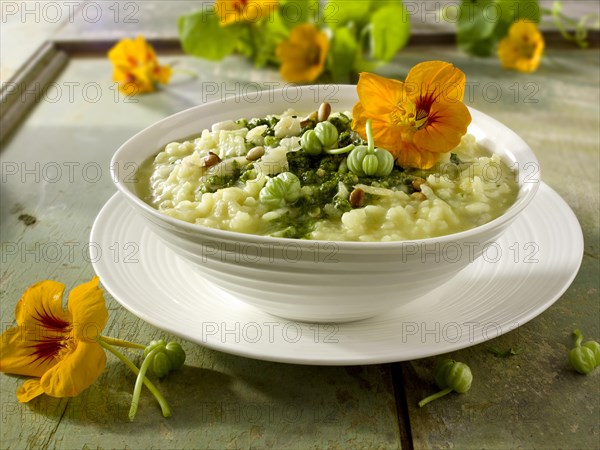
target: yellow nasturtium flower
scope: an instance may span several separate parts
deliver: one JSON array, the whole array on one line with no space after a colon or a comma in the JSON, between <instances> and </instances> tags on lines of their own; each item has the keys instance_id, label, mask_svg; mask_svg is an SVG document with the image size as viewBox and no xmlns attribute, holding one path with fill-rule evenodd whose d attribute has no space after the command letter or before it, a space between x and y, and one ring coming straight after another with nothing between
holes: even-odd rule
<instances>
[{"instance_id":1,"label":"yellow nasturtium flower","mask_svg":"<svg viewBox=\"0 0 600 450\"><path fill-rule=\"evenodd\" d=\"M264 18L269 16L278 7L278 0L216 0L214 6L215 11L219 19L219 25L224 26L241 22L258 22Z\"/></svg>"},{"instance_id":2,"label":"yellow nasturtium flower","mask_svg":"<svg viewBox=\"0 0 600 450\"><path fill-rule=\"evenodd\" d=\"M113 81L118 82L120 91L126 95L131 95L139 93L154 92L156 83L168 84L173 71L169 65L161 66L158 61L154 50L152 46L146 42L143 36L139 36L135 39L123 39L116 44L108 53L108 57L113 65Z\"/></svg>"},{"instance_id":3,"label":"yellow nasturtium flower","mask_svg":"<svg viewBox=\"0 0 600 450\"><path fill-rule=\"evenodd\" d=\"M536 71L542 58L545 43L542 35L538 29L535 23L529 21L521 20L512 24L510 28L507 36L500 41L498 49L498 56L504 68L517 70L521 72L531 72Z\"/></svg>"},{"instance_id":4,"label":"yellow nasturtium flower","mask_svg":"<svg viewBox=\"0 0 600 450\"><path fill-rule=\"evenodd\" d=\"M106 356L104 351L97 341L108 319L108 315L103 295L98 285L99 279L95 277L90 281L76 287L69 293L67 309L63 309L62 299L65 286L61 283L48 280L42 281L30 286L16 305L15 314L17 326L7 330L1 335L0 350L0 371L8 373L36 377L25 382L17 391L17 397L20 402L27 402L43 393L55 397L74 397L90 386L99 376L105 368Z\"/></svg>"},{"instance_id":5,"label":"yellow nasturtium flower","mask_svg":"<svg viewBox=\"0 0 600 450\"><path fill-rule=\"evenodd\" d=\"M463 101L466 77L464 73L449 63L437 61L419 63L410 70L404 82L386 78L370 73L361 73L357 87L359 100L353 108L352 129L366 140L366 123L369 118L372 122L372 129L375 145L391 152L400 166L427 169L432 167L439 159L442 153L449 152L459 144L471 120L471 116Z\"/></svg>"},{"instance_id":6,"label":"yellow nasturtium flower","mask_svg":"<svg viewBox=\"0 0 600 450\"><path fill-rule=\"evenodd\" d=\"M280 43L276 50L276 55L281 62L280 71L281 75L285 80L296 83L313 82L323 72L329 48L329 40L326 34L311 24L307 23L303 23L293 28L288 39Z\"/></svg>"}]
</instances>

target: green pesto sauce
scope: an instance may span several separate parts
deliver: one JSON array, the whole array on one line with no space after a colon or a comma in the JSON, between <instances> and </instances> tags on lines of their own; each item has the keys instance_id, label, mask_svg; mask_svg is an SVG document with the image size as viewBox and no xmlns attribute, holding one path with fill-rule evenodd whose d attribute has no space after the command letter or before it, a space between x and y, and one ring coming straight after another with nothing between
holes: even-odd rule
<instances>
[{"instance_id":1,"label":"green pesto sauce","mask_svg":"<svg viewBox=\"0 0 600 450\"><path fill-rule=\"evenodd\" d=\"M353 209L348 199L338 197L339 183L343 183L348 192L352 192L353 188L356 184L362 184L402 191L408 194L414 192L412 185L415 176L408 173L401 168L395 167L391 174L384 178L368 177L359 177L350 171L345 164L347 154L337 155L322 154L315 157L300 151L287 153L287 158L289 166L288 172L295 174L299 179L302 187L309 187L312 195L301 195L299 199L288 207L288 211L280 217L271 221L267 234L277 237L296 238L307 238L314 228L316 222L323 219L332 218L339 218L343 213ZM249 179L253 179L255 175L253 165L250 164L240 169L236 170L230 176L210 177L207 184L206 192L213 192L219 189L232 186L240 186ZM367 193L363 206L367 205L372 198ZM362 144L357 140L357 145Z\"/></svg>"}]
</instances>

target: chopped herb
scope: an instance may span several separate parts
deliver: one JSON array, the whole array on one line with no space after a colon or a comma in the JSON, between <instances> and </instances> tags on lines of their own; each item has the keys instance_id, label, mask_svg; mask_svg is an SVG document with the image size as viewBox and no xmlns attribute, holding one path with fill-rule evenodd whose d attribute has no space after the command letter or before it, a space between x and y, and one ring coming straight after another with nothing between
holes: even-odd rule
<instances>
[{"instance_id":1,"label":"chopped herb","mask_svg":"<svg viewBox=\"0 0 600 450\"><path fill-rule=\"evenodd\" d=\"M270 147L274 147L278 145L281 139L274 137L274 135L267 135L264 140L264 145Z\"/></svg>"},{"instance_id":2,"label":"chopped herb","mask_svg":"<svg viewBox=\"0 0 600 450\"><path fill-rule=\"evenodd\" d=\"M459 165L463 162L458 158L458 155L454 153L451 153L450 156L450 162L457 165Z\"/></svg>"}]
</instances>

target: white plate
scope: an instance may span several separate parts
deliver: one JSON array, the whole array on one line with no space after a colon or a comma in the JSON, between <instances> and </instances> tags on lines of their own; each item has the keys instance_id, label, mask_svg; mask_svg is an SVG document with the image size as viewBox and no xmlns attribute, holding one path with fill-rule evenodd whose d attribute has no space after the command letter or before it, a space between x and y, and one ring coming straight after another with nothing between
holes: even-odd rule
<instances>
[{"instance_id":1,"label":"white plate","mask_svg":"<svg viewBox=\"0 0 600 450\"><path fill-rule=\"evenodd\" d=\"M542 184L533 202L499 240L488 246L483 256L448 282L421 298L381 316L346 324L316 324L293 322L270 315L240 302L204 280L201 271L173 253L146 228L120 194L115 194L99 213L91 233L90 252L94 268L108 292L129 311L157 327L186 339L220 351L258 359L291 363L329 365L367 364L408 360L440 354L477 344L515 329L538 315L554 303L569 286L577 273L583 255L583 237L578 221L569 207L549 186Z\"/></svg>"}]
</instances>

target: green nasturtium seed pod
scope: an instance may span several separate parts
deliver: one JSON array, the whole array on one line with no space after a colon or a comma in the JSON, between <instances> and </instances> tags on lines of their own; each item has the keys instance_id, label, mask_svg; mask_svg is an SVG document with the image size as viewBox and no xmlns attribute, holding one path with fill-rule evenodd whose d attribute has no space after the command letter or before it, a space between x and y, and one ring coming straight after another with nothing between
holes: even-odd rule
<instances>
[{"instance_id":1,"label":"green nasturtium seed pod","mask_svg":"<svg viewBox=\"0 0 600 450\"><path fill-rule=\"evenodd\" d=\"M147 357L152 351L157 350L150 362L149 369L150 371L160 378L165 376L172 371L180 369L183 365L186 358L186 354L181 345L176 342L171 342L167 343L163 340L153 340L144 350L144 356Z\"/></svg>"},{"instance_id":2,"label":"green nasturtium seed pod","mask_svg":"<svg viewBox=\"0 0 600 450\"><path fill-rule=\"evenodd\" d=\"M436 384L440 389L444 389L449 387L447 381L446 381L449 377L450 370L455 365L455 361L447 358L440 361L436 367L434 371L434 379Z\"/></svg>"},{"instance_id":3,"label":"green nasturtium seed pod","mask_svg":"<svg viewBox=\"0 0 600 450\"><path fill-rule=\"evenodd\" d=\"M363 168L362 163L365 157L368 153L368 146L357 146L350 152L347 158L347 165L349 170L355 174L360 177L365 176Z\"/></svg>"},{"instance_id":4,"label":"green nasturtium seed pod","mask_svg":"<svg viewBox=\"0 0 600 450\"><path fill-rule=\"evenodd\" d=\"M161 348L159 347L167 346L166 345L165 341L161 339L162 340L153 340L148 344L144 350L144 357L148 356L149 353L156 348Z\"/></svg>"},{"instance_id":5,"label":"green nasturtium seed pod","mask_svg":"<svg viewBox=\"0 0 600 450\"><path fill-rule=\"evenodd\" d=\"M594 370L597 365L595 356L593 350L587 347L583 346L579 346L570 350L569 355L569 360L572 366L578 373L586 375L590 373Z\"/></svg>"},{"instance_id":6,"label":"green nasturtium seed pod","mask_svg":"<svg viewBox=\"0 0 600 450\"><path fill-rule=\"evenodd\" d=\"M172 341L167 343L166 347L165 352L168 357L171 364L172 370L176 370L180 369L184 365L186 358L186 354L181 345L176 342Z\"/></svg>"},{"instance_id":7,"label":"green nasturtium seed pod","mask_svg":"<svg viewBox=\"0 0 600 450\"><path fill-rule=\"evenodd\" d=\"M302 135L301 142L301 146L304 152L312 156L316 156L322 153L323 149L323 145L317 136L315 130L308 130Z\"/></svg>"},{"instance_id":8,"label":"green nasturtium seed pod","mask_svg":"<svg viewBox=\"0 0 600 450\"><path fill-rule=\"evenodd\" d=\"M428 403L441 397L453 391L460 393L465 393L470 389L473 378L470 368L466 364L449 359L445 359L439 362L434 372L435 381L438 387L442 390L425 398L418 403L419 407L422 407Z\"/></svg>"},{"instance_id":9,"label":"green nasturtium seed pod","mask_svg":"<svg viewBox=\"0 0 600 450\"><path fill-rule=\"evenodd\" d=\"M261 190L259 194L259 200L270 207L273 208L283 207L288 203L293 203L300 197L301 185L300 181L296 175L290 172L283 172L274 177L269 179L265 185Z\"/></svg>"},{"instance_id":10,"label":"green nasturtium seed pod","mask_svg":"<svg viewBox=\"0 0 600 450\"><path fill-rule=\"evenodd\" d=\"M461 362L454 362L446 372L446 387L448 387L459 393L465 393L470 389L473 378L469 367L465 364ZM440 386L441 389L445 388Z\"/></svg>"},{"instance_id":11,"label":"green nasturtium seed pod","mask_svg":"<svg viewBox=\"0 0 600 450\"><path fill-rule=\"evenodd\" d=\"M154 373L157 377L161 378L167 376L171 369L171 365L169 359L165 353L159 352L154 357L150 365L150 371Z\"/></svg>"},{"instance_id":12,"label":"green nasturtium seed pod","mask_svg":"<svg viewBox=\"0 0 600 450\"><path fill-rule=\"evenodd\" d=\"M323 121L325 122L320 122L315 126L314 132L325 149L326 148L331 148L337 144L338 136L339 136L337 128L329 121Z\"/></svg>"},{"instance_id":13,"label":"green nasturtium seed pod","mask_svg":"<svg viewBox=\"0 0 600 450\"><path fill-rule=\"evenodd\" d=\"M575 347L570 350L568 357L571 366L579 373L586 375L592 372L594 369L600 365L600 344L591 340L582 345L583 336L580 330L574 330L573 334L576 338Z\"/></svg>"},{"instance_id":14,"label":"green nasturtium seed pod","mask_svg":"<svg viewBox=\"0 0 600 450\"><path fill-rule=\"evenodd\" d=\"M588 341L583 344L583 347L586 347L591 349L594 353L595 358L596 362L596 366L600 366L600 345L598 342L594 341Z\"/></svg>"},{"instance_id":15,"label":"green nasturtium seed pod","mask_svg":"<svg viewBox=\"0 0 600 450\"><path fill-rule=\"evenodd\" d=\"M359 176L372 176L383 177L388 175L392 172L394 164L394 157L389 151L379 148L374 148L374 141L372 136L371 123L370 119L366 123L368 142L368 146L357 146L351 151L347 158L348 168L355 174Z\"/></svg>"},{"instance_id":16,"label":"green nasturtium seed pod","mask_svg":"<svg viewBox=\"0 0 600 450\"><path fill-rule=\"evenodd\" d=\"M389 175L392 172L395 160L393 155L388 151L384 149L376 148L374 151L377 157L379 165L378 166L378 170L376 175L381 177Z\"/></svg>"},{"instance_id":17,"label":"green nasturtium seed pod","mask_svg":"<svg viewBox=\"0 0 600 450\"><path fill-rule=\"evenodd\" d=\"M375 175L378 171L378 165L379 165L377 157L375 154L366 154L362 161L362 170L366 176L371 176Z\"/></svg>"}]
</instances>

